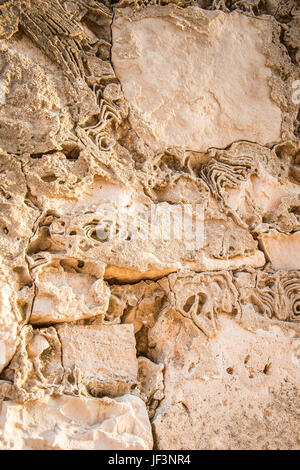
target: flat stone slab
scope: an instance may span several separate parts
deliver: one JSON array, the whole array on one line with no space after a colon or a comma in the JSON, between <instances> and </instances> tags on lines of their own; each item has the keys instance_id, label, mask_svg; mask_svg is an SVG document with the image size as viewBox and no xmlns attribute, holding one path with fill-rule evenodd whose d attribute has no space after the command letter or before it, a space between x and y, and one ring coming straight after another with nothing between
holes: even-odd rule
<instances>
[{"instance_id":1,"label":"flat stone slab","mask_svg":"<svg viewBox=\"0 0 300 470\"><path fill-rule=\"evenodd\" d=\"M137 397L126 395L116 399L105 398L101 399L86 398L63 395L59 397L45 397L40 400L29 401L24 404L19 404L15 402L0 402L0 449L25 450L150 450L153 444L151 431L151 427L144 402Z\"/></svg>"}]
</instances>

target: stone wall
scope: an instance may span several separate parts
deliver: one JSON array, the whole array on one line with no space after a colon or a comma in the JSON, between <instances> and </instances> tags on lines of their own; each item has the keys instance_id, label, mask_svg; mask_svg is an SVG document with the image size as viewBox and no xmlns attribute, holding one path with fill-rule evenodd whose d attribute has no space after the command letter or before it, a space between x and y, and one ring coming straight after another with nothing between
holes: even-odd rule
<instances>
[{"instance_id":1,"label":"stone wall","mask_svg":"<svg viewBox=\"0 0 300 470\"><path fill-rule=\"evenodd\" d=\"M300 5L298 0L119 0L3 0L0 7L0 449L300 449L300 91Z\"/></svg>"}]
</instances>

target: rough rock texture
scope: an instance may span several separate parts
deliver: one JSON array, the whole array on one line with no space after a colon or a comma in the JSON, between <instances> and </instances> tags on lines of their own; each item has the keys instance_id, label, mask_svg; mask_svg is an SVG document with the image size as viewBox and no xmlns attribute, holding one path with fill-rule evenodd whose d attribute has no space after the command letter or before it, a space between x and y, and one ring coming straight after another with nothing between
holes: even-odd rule
<instances>
[{"instance_id":1,"label":"rough rock texture","mask_svg":"<svg viewBox=\"0 0 300 470\"><path fill-rule=\"evenodd\" d=\"M116 399L106 398L101 399L83 398L62 395L58 397L45 397L38 401L27 401L24 405L12 402L2 402L0 410L1 434L1 449L24 450L107 450L114 449L129 450L146 450L152 447L151 427L143 401L139 398L129 395L125 395Z\"/></svg>"},{"instance_id":2,"label":"rough rock texture","mask_svg":"<svg viewBox=\"0 0 300 470\"><path fill-rule=\"evenodd\" d=\"M74 375L75 371L80 374L80 382L91 395L98 396L104 395L113 396L117 396L127 392L134 388L137 383L137 379L138 367L136 355L135 340L132 325L87 325L83 326L63 324L57 328L62 347L62 362L65 372L68 371Z\"/></svg>"},{"instance_id":3,"label":"rough rock texture","mask_svg":"<svg viewBox=\"0 0 300 470\"><path fill-rule=\"evenodd\" d=\"M112 61L117 75L121 82L125 96L131 105L131 124L149 145L152 137L158 142L160 150L167 146L177 146L196 151L205 151L209 146L224 147L236 140L246 139L264 144L280 139L281 119L281 110L271 98L268 83L272 70L266 66L266 57L263 53L264 48L270 49L272 40L272 22L263 20L259 21L235 12L230 15L215 11L205 12L196 7L189 7L180 13L171 6L149 8L133 16L131 9L117 10L112 28L113 36Z\"/></svg>"},{"instance_id":4,"label":"rough rock texture","mask_svg":"<svg viewBox=\"0 0 300 470\"><path fill-rule=\"evenodd\" d=\"M153 420L154 435L158 448L179 449L189 448L194 449L267 449L276 448L287 449L299 446L299 338L292 330L284 330L275 325L264 328L248 329L223 316L219 318L219 334L207 343L194 325L181 319L176 312L171 311L161 319L150 333L150 344L154 346L152 356L154 360L163 359L167 364L164 376L165 389L164 394L165 398L158 409ZM157 335L156 328L160 330L161 338L172 335L172 339L156 341Z\"/></svg>"},{"instance_id":5,"label":"rough rock texture","mask_svg":"<svg viewBox=\"0 0 300 470\"><path fill-rule=\"evenodd\" d=\"M298 0L162 0L158 2L143 0L5 0L0 5L0 449L300 449L300 171L300 6Z\"/></svg>"}]
</instances>

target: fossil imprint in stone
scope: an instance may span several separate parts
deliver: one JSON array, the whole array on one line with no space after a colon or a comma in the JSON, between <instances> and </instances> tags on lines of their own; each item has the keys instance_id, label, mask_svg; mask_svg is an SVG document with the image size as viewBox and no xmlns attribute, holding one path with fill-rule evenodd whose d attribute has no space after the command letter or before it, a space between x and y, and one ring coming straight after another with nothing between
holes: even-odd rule
<instances>
[{"instance_id":1,"label":"fossil imprint in stone","mask_svg":"<svg viewBox=\"0 0 300 470\"><path fill-rule=\"evenodd\" d=\"M162 2L93 0L4 0L0 5L0 449L136 450L167 449L299 449L300 363L300 140L299 107L292 101L293 83L299 79L299 7L296 0L231 0L167 1ZM130 213L129 222L137 222L141 208L162 208L158 224L163 237L144 239L139 232L148 223L123 225L116 219L115 231L123 237L103 238L114 216L101 208L112 207L117 214ZM203 243L198 246L186 239L169 238L166 233L172 216L177 225L183 221L173 215L189 208L188 230L197 222L195 206L203 209Z\"/></svg>"}]
</instances>

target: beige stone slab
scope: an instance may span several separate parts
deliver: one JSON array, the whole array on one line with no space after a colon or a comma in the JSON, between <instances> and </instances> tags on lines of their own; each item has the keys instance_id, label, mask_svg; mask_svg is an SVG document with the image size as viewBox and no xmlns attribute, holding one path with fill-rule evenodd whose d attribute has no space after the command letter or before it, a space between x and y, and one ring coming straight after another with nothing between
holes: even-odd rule
<instances>
[{"instance_id":1,"label":"beige stone slab","mask_svg":"<svg viewBox=\"0 0 300 470\"><path fill-rule=\"evenodd\" d=\"M40 400L29 401L24 404L18 404L12 401L0 403L0 449L11 450L148 450L152 448L152 440L151 427L144 402L139 398L128 395L115 399L106 398L100 399L82 398L63 395L59 397L46 397Z\"/></svg>"},{"instance_id":2,"label":"beige stone slab","mask_svg":"<svg viewBox=\"0 0 300 470\"><path fill-rule=\"evenodd\" d=\"M229 15L219 12L206 11L195 7L189 7L183 10L171 5L166 7L147 8L136 14L129 9L116 10L112 28L113 37L112 60L116 74L120 81L126 98L131 106L131 123L140 135L150 144L158 149L174 146L200 151L212 146L225 147L234 141L245 139L264 144L279 140L281 128L281 111L272 99L268 82L272 72L266 65L267 58L264 50L272 41L272 22L266 19L257 20L235 12Z\"/></svg>"},{"instance_id":3,"label":"beige stone slab","mask_svg":"<svg viewBox=\"0 0 300 470\"><path fill-rule=\"evenodd\" d=\"M133 330L133 325L110 325L106 324L102 325L86 325L64 324L57 326L58 333L61 341L63 354L63 365L66 370L74 371L74 369L78 370L81 378L81 383L92 395L101 396L106 394L113 395L120 395L128 391L136 384L138 368L136 356L135 341Z\"/></svg>"}]
</instances>

